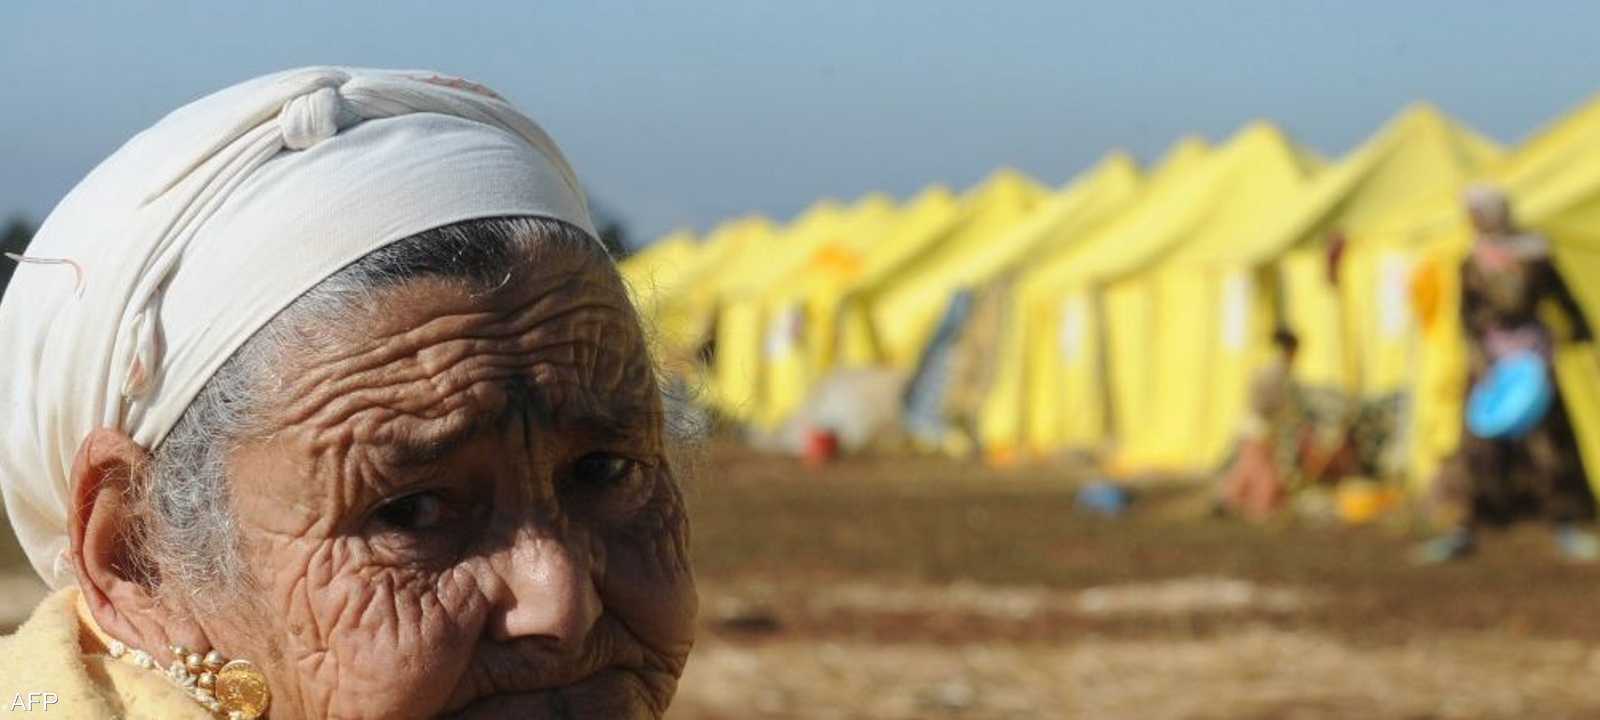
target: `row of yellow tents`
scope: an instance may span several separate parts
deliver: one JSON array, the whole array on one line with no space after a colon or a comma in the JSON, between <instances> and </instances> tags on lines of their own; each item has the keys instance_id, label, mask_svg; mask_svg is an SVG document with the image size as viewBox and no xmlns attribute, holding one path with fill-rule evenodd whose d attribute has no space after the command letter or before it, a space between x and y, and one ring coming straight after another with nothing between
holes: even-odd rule
<instances>
[{"instance_id":1,"label":"row of yellow tents","mask_svg":"<svg viewBox=\"0 0 1600 720\"><path fill-rule=\"evenodd\" d=\"M732 418L757 427L775 427L801 407L816 384L836 369L872 366L914 372L956 293L981 291L996 309L997 327L970 432L988 457L1005 463L1078 450L1095 453L1114 474L1209 471L1226 459L1243 416L1249 376L1268 358L1271 330L1289 326L1303 341L1296 372L1303 384L1363 399L1406 397L1402 437L1409 477L1424 479L1457 442L1465 358L1456 317L1456 268L1471 240L1459 197L1468 183L1493 182L1509 190L1522 223L1551 237L1558 262L1591 318L1600 318L1600 102L1596 100L1509 153L1426 104L1407 109L1347 156L1333 163L1305 149L1269 123L1252 123L1218 146L1191 137L1177 142L1148 173L1124 153L1114 153L1058 189L1003 169L962 195L936 185L902 203L875 193L848 204L825 199L784 225L756 216L728 220L703 237L674 233L624 261L622 268L669 371L694 375L710 403ZM1588 345L1561 350L1557 366L1590 468L1600 469L1600 365ZM1335 237L1344 249L1329 255Z\"/></svg>"}]
</instances>

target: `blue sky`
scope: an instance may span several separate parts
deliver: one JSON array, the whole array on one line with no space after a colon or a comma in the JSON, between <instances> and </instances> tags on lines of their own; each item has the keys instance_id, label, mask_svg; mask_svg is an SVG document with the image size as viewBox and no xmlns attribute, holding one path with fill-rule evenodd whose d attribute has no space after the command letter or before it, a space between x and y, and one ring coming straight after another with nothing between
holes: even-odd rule
<instances>
[{"instance_id":1,"label":"blue sky","mask_svg":"<svg viewBox=\"0 0 1600 720\"><path fill-rule=\"evenodd\" d=\"M1501 141L1518 140L1600 91L1600 3L1386 2L860 2L574 2L117 3L10 0L0 10L0 213L18 210L40 218L86 171L128 137L184 101L244 78L285 67L330 63L438 69L497 88L555 135L598 200L619 213L641 239L681 226L700 229L747 210L786 218L822 196L853 197L877 188L904 197L931 181L967 186L997 166L1010 164L1052 184L1061 182L1115 146L1151 161L1179 135L1192 131L1216 139L1256 116L1278 120L1300 141L1331 155L1344 152L1408 102L1424 98Z\"/></svg>"}]
</instances>

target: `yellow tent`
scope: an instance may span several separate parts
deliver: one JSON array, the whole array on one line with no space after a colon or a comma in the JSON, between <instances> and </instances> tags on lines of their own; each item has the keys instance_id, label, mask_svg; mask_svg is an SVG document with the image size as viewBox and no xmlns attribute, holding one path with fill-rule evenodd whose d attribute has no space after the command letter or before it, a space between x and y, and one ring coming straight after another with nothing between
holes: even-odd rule
<instances>
[{"instance_id":1,"label":"yellow tent","mask_svg":"<svg viewBox=\"0 0 1600 720\"><path fill-rule=\"evenodd\" d=\"M763 245L776 229L770 221L756 215L723 222L699 244L692 244L687 234L680 233L665 237L645 251L622 262L621 270L652 336L658 359L674 369L690 360L698 348L710 338L715 308L714 280L725 266L738 257L746 247Z\"/></svg>"},{"instance_id":2,"label":"yellow tent","mask_svg":"<svg viewBox=\"0 0 1600 720\"><path fill-rule=\"evenodd\" d=\"M822 361L825 366L859 367L880 364L882 353L872 327L865 299L869 290L878 286L959 227L973 205L981 202L971 194L964 200L958 200L946 186L935 185L925 190L907 204L907 209L884 237L863 256L857 272L844 277L834 292L836 305L832 317L821 320L822 328L832 334L832 339L822 343Z\"/></svg>"},{"instance_id":3,"label":"yellow tent","mask_svg":"<svg viewBox=\"0 0 1600 720\"><path fill-rule=\"evenodd\" d=\"M764 346L769 337L762 302L762 292L798 270L844 219L844 207L835 200L825 199L813 205L772 236L761 242L748 242L711 277L706 279L706 291L711 295L715 316L715 348L708 397L718 409L729 416L744 421L754 420L760 410L761 374L764 358L772 352Z\"/></svg>"},{"instance_id":4,"label":"yellow tent","mask_svg":"<svg viewBox=\"0 0 1600 720\"><path fill-rule=\"evenodd\" d=\"M1041 455L1067 449L1085 450L1099 447L1107 440L1107 392L1102 361L1103 334L1090 282L1095 276L1086 269L1106 266L1103 256L1120 252L1112 229L1126 227L1157 199L1169 197L1174 182L1199 166L1207 151L1204 141L1189 137L1175 144L1127 205L1105 217L1085 216L1081 224L1063 231L1079 237L1041 256L1016 280L1012 316L1020 320L1007 335L996 372L995 391L1001 396L985 411L981 434L992 459L1003 460L1020 453L1014 449L1025 445L1030 454Z\"/></svg>"},{"instance_id":5,"label":"yellow tent","mask_svg":"<svg viewBox=\"0 0 1600 720\"><path fill-rule=\"evenodd\" d=\"M1190 472L1212 469L1225 457L1242 419L1249 376L1268 353L1267 341L1274 322L1271 281L1259 268L1234 260L1230 251L1246 238L1263 232L1272 215L1293 202L1319 161L1295 147L1277 128L1259 122L1245 128L1207 160L1206 166L1189 175L1168 202L1152 207L1116 241L1143 254L1118 257L1126 271L1106 273L1115 278L1106 290L1105 306L1118 452L1112 470L1122 473L1161 471Z\"/></svg>"},{"instance_id":6,"label":"yellow tent","mask_svg":"<svg viewBox=\"0 0 1600 720\"><path fill-rule=\"evenodd\" d=\"M840 236L839 241L821 249L813 259L811 269L792 287L780 288L775 294L780 297L787 295L806 297L808 310L806 317L807 354L816 369L825 370L846 362L841 326L841 302L866 279L880 276L884 269L898 263L904 254L957 214L958 200L944 185L932 185L914 196L901 208L868 206L874 195L862 201L857 218ZM856 358L858 364L870 362L870 358Z\"/></svg>"},{"instance_id":7,"label":"yellow tent","mask_svg":"<svg viewBox=\"0 0 1600 720\"><path fill-rule=\"evenodd\" d=\"M1010 222L998 218L986 233L968 233L939 245L919 259L891 291L879 293L879 306L885 317L903 317L896 311L899 302L943 312L942 301L957 289L985 284L1021 263L1079 238L1064 233L1089 218L1096 218L1120 207L1135 189L1139 180L1137 165L1127 154L1115 151L1054 194L1037 198L1030 209L1021 209ZM1008 210L1019 210L1026 201Z\"/></svg>"},{"instance_id":8,"label":"yellow tent","mask_svg":"<svg viewBox=\"0 0 1600 720\"><path fill-rule=\"evenodd\" d=\"M1515 198L1519 218L1527 225L1548 232L1555 245L1556 260L1585 310L1592 317L1600 318L1600 214L1600 130L1600 96L1531 142L1495 174L1501 184L1509 189Z\"/></svg>"},{"instance_id":9,"label":"yellow tent","mask_svg":"<svg viewBox=\"0 0 1600 720\"><path fill-rule=\"evenodd\" d=\"M1369 398L1391 397L1412 384L1418 334L1407 309L1409 278L1418 257L1411 246L1417 227L1407 220L1405 232L1395 234L1395 218L1414 218L1438 206L1452 206L1465 183L1502 157L1497 146L1424 105L1408 109L1324 177L1295 214L1291 213L1274 243L1294 245L1282 263L1290 325L1304 338L1300 368L1302 381L1349 390ZM1333 229L1347 237L1347 248L1339 270L1338 306L1330 307L1331 289L1325 279L1325 257L1320 242ZM1328 330L1333 322L1339 322L1339 333Z\"/></svg>"},{"instance_id":10,"label":"yellow tent","mask_svg":"<svg viewBox=\"0 0 1600 720\"><path fill-rule=\"evenodd\" d=\"M876 278L922 246L955 218L957 202L949 190L936 184L919 194L900 212L889 197L874 192L847 209L830 200L817 204L781 231L772 231L760 242L741 242L716 269L716 276L698 276L700 293L716 315L717 350L707 395L720 410L740 420L770 427L779 422L803 400L811 385L827 370L844 360L839 343L851 337L840 327L842 299L865 278ZM856 343L858 362L870 362L870 343Z\"/></svg>"},{"instance_id":11,"label":"yellow tent","mask_svg":"<svg viewBox=\"0 0 1600 720\"><path fill-rule=\"evenodd\" d=\"M872 250L883 245L901 215L891 198L878 192L865 196L846 211L840 221L818 231L809 254L800 265L761 292L760 299L765 337L760 375L759 408L754 417L758 424L775 426L802 404L810 388L832 364L835 324L842 286L860 273ZM937 202L938 194L927 194L918 203ZM923 211L923 205L913 205L908 212Z\"/></svg>"},{"instance_id":12,"label":"yellow tent","mask_svg":"<svg viewBox=\"0 0 1600 720\"><path fill-rule=\"evenodd\" d=\"M918 260L909 276L881 301L887 307L912 307L934 311L929 320L938 322L957 293L965 290L980 292L988 310L975 313L957 333L963 338L956 353L962 377L947 377L952 393L929 389L944 412L952 411L961 416L960 428L949 428L961 437L945 437L942 446L964 454L971 446L968 430L976 432L980 443L1020 409L1018 387L1000 388L994 382L1009 380L998 372L996 341L1003 344L1017 320L1010 310L1013 278L1029 264L1080 240L1084 231L1120 209L1134 194L1140 180L1136 163L1125 153L1113 152L1045 198L1018 220L988 236L973 235L958 243L945 242ZM918 357L925 357L926 344L933 341L931 324L927 341L915 350Z\"/></svg>"},{"instance_id":13,"label":"yellow tent","mask_svg":"<svg viewBox=\"0 0 1600 720\"><path fill-rule=\"evenodd\" d=\"M944 273L953 258L969 257L995 245L1000 233L1022 219L1046 193L1038 184L1013 170L1000 170L967 194L957 215L897 248L894 257L862 274L844 299L842 324L846 342L870 344L870 354L878 363L909 371L929 339L954 289L950 284L951 275Z\"/></svg>"},{"instance_id":14,"label":"yellow tent","mask_svg":"<svg viewBox=\"0 0 1600 720\"><path fill-rule=\"evenodd\" d=\"M1305 385L1372 397L1392 395L1408 378L1415 334L1408 312L1406 290L1412 257L1378 249L1367 239L1385 222L1445 193L1455 196L1469 179L1500 159L1500 149L1490 141L1454 123L1430 105L1418 104L1402 112L1361 146L1323 174L1265 231L1226 249L1220 260L1243 264L1277 263L1285 323L1302 340L1295 373ZM1337 288L1328 273L1328 241L1336 233L1347 240Z\"/></svg>"},{"instance_id":15,"label":"yellow tent","mask_svg":"<svg viewBox=\"0 0 1600 720\"><path fill-rule=\"evenodd\" d=\"M1029 320L1023 288L1040 266L1069 253L1091 240L1096 232L1137 198L1141 182L1135 162L1123 152L1112 153L1042 205L995 243L998 248L1009 248L1009 253L996 251L987 255L988 265L972 268L970 284L991 283L1003 269L1006 287L990 288L1006 295L999 333L1000 345L989 350L994 354L992 380L984 395L977 420L977 434L990 460L1003 463L1016 458L1021 445L1024 419L1030 405L1028 378L1022 372L1028 347Z\"/></svg>"}]
</instances>

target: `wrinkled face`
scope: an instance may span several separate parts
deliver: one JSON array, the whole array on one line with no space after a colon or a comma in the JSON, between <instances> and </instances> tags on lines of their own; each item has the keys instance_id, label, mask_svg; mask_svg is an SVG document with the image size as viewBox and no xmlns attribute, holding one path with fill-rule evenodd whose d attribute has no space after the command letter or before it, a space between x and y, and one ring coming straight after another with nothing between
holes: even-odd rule
<instances>
[{"instance_id":1,"label":"wrinkled face","mask_svg":"<svg viewBox=\"0 0 1600 720\"><path fill-rule=\"evenodd\" d=\"M267 672L273 693L272 718L329 717L656 717L666 709L692 643L696 598L687 554L688 528L680 490L664 455L660 406L643 341L623 289L605 260L545 252L497 290L477 293L458 282L424 279L384 292L358 327L336 329L342 341L306 351L282 391L275 432L237 452L230 475L247 564L257 589L238 609L200 618L215 646L231 657L251 658Z\"/></svg>"}]
</instances>

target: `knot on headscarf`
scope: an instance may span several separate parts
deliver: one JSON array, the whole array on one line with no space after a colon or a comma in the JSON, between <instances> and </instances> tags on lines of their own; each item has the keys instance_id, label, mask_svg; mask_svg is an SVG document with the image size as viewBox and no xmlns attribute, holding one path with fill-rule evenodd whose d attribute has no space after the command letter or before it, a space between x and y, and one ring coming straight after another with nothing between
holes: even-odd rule
<instances>
[{"instance_id":1,"label":"knot on headscarf","mask_svg":"<svg viewBox=\"0 0 1600 720\"><path fill-rule=\"evenodd\" d=\"M39 228L0 305L0 485L10 522L35 569L53 588L72 583L71 564L64 562L73 457L88 434L101 427L123 431L142 447L155 450L218 368L278 313L335 271L390 243L450 223L499 216L534 216L560 220L596 236L578 179L554 143L535 122L485 87L433 73L315 66L258 78L212 94L175 111L128 142L73 189ZM78 283L47 263L71 265Z\"/></svg>"},{"instance_id":2,"label":"knot on headscarf","mask_svg":"<svg viewBox=\"0 0 1600 720\"><path fill-rule=\"evenodd\" d=\"M346 103L337 86L321 86L305 94L293 98L284 104L279 113L278 119L284 146L292 150L305 150L327 139L360 120L359 115Z\"/></svg>"},{"instance_id":3,"label":"knot on headscarf","mask_svg":"<svg viewBox=\"0 0 1600 720\"><path fill-rule=\"evenodd\" d=\"M285 73L284 86L292 88L273 119L252 127L240 127L223 143L215 145L188 170L146 200L152 203L173 192L179 182L201 182L200 203L186 210L186 219L197 225L205 222L234 188L282 150L305 151L366 120L429 113L458 117L533 138L535 147L554 146L536 125L506 104L500 96L477 84L433 74L395 73L353 73L337 68L313 68L307 73ZM148 319L158 311L164 286L192 232L174 232L170 239L175 251L160 253L139 294L135 313L128 324L132 340L121 384L121 395L135 400L148 393L163 350L158 325ZM581 198L581 190L563 161L560 167L571 191Z\"/></svg>"}]
</instances>

